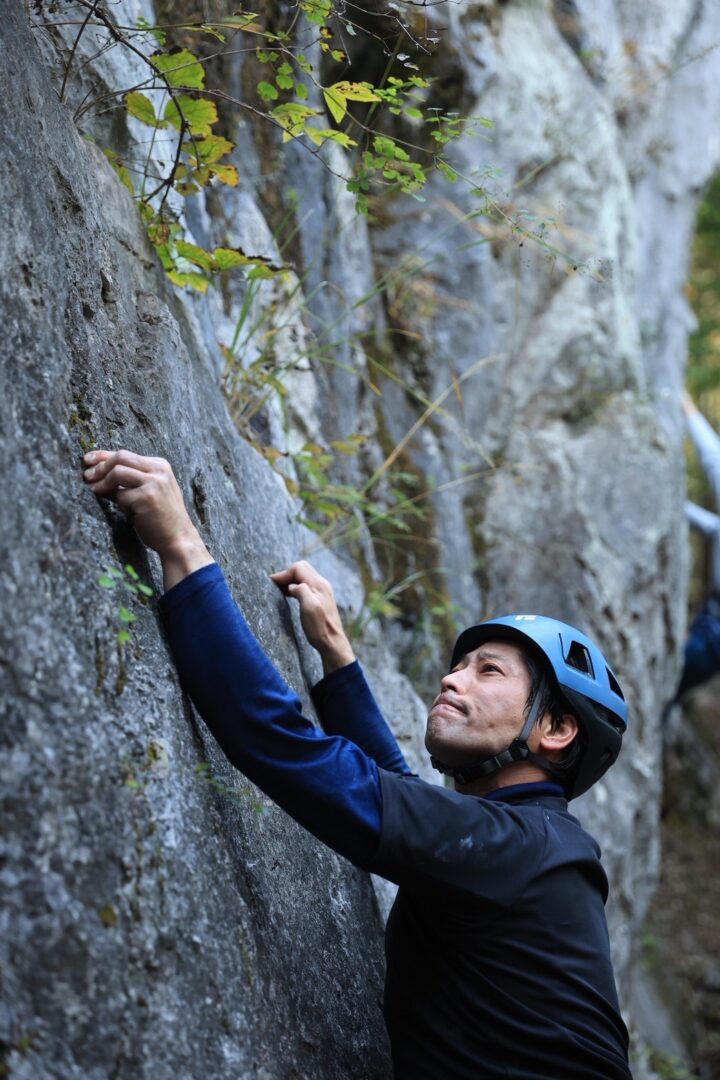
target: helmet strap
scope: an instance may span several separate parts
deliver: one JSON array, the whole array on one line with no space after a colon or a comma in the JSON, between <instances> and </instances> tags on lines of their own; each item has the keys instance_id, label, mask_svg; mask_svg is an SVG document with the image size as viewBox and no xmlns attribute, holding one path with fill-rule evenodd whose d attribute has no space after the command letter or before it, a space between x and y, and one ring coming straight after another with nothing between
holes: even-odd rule
<instances>
[{"instance_id":1,"label":"helmet strap","mask_svg":"<svg viewBox=\"0 0 720 1080\"><path fill-rule=\"evenodd\" d=\"M520 733L516 739L506 749L491 757L467 766L449 766L431 756L431 762L434 768L444 774L452 776L457 783L464 785L482 777L491 775L513 762L522 761L529 761L558 779L563 779L562 766L550 761L530 750L526 742L533 728L538 720L543 694L536 693Z\"/></svg>"}]
</instances>

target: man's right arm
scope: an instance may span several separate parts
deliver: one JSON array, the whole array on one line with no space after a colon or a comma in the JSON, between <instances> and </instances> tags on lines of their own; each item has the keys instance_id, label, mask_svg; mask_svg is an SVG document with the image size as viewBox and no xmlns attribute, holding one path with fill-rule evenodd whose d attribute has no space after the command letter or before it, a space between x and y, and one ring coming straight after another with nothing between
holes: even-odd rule
<instances>
[{"instance_id":1,"label":"man's right arm","mask_svg":"<svg viewBox=\"0 0 720 1080\"><path fill-rule=\"evenodd\" d=\"M85 479L94 493L113 500L125 513L143 541L159 553L167 590L161 604L180 679L227 757L292 816L331 847L360 865L366 865L376 849L380 833L382 804L376 763L349 740L320 732L302 714L299 701L262 651L229 593L222 574L202 542L187 513L179 487L166 460L122 452L98 451L87 454Z\"/></svg>"}]
</instances>

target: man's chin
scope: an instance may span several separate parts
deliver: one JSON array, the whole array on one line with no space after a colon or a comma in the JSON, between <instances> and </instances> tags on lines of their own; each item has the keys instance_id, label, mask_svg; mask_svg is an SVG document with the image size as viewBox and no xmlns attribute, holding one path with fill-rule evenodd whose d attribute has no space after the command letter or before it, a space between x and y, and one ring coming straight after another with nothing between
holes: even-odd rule
<instances>
[{"instance_id":1,"label":"man's chin","mask_svg":"<svg viewBox=\"0 0 720 1080\"><path fill-rule=\"evenodd\" d=\"M449 737L444 725L435 723L433 718L429 718L426 731L425 746L430 756L446 765L458 766L467 760L467 751L463 752Z\"/></svg>"}]
</instances>

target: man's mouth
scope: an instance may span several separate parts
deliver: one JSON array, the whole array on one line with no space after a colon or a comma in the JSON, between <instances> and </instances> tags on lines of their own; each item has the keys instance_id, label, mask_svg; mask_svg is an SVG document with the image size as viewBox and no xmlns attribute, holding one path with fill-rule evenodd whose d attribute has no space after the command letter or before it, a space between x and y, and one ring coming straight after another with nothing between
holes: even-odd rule
<instances>
[{"instance_id":1,"label":"man's mouth","mask_svg":"<svg viewBox=\"0 0 720 1080\"><path fill-rule=\"evenodd\" d=\"M441 694L434 701L430 711L433 712L439 707L449 708L458 713L465 714L465 710L462 704L456 699L449 695Z\"/></svg>"}]
</instances>

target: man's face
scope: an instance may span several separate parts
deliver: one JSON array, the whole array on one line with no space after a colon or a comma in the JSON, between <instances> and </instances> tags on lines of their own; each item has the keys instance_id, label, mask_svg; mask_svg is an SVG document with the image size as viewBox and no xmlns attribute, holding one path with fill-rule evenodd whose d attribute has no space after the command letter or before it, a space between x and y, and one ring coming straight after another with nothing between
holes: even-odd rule
<instances>
[{"instance_id":1,"label":"man's face","mask_svg":"<svg viewBox=\"0 0 720 1080\"><path fill-rule=\"evenodd\" d=\"M505 749L519 734L523 726L526 704L531 690L531 679L520 648L504 640L487 642L465 655L455 669L441 679L441 691L432 704L428 716L425 742L428 752L447 765L460 765L491 756Z\"/></svg>"}]
</instances>

